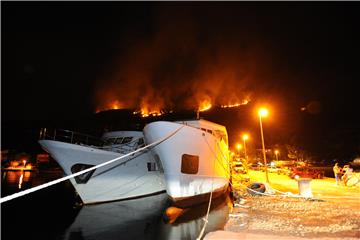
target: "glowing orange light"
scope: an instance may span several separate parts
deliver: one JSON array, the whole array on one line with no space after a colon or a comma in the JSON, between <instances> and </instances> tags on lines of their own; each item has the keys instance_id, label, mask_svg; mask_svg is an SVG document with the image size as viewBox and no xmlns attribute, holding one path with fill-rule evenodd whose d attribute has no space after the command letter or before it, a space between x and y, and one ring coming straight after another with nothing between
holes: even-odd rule
<instances>
[{"instance_id":1,"label":"glowing orange light","mask_svg":"<svg viewBox=\"0 0 360 240\"><path fill-rule=\"evenodd\" d=\"M237 103L225 105L221 105L221 108L230 108L237 107L248 104L249 102L250 101L246 99L244 100L240 103Z\"/></svg>"},{"instance_id":2,"label":"glowing orange light","mask_svg":"<svg viewBox=\"0 0 360 240\"><path fill-rule=\"evenodd\" d=\"M30 162L28 165L27 164L25 168L28 169L32 169L32 164Z\"/></svg>"},{"instance_id":3,"label":"glowing orange light","mask_svg":"<svg viewBox=\"0 0 360 240\"><path fill-rule=\"evenodd\" d=\"M209 110L212 106L211 101L209 100L204 100L200 103L198 111L199 110L201 112Z\"/></svg>"},{"instance_id":4,"label":"glowing orange light","mask_svg":"<svg viewBox=\"0 0 360 240\"><path fill-rule=\"evenodd\" d=\"M242 145L241 144L237 144L236 147L238 150L242 149Z\"/></svg>"},{"instance_id":5,"label":"glowing orange light","mask_svg":"<svg viewBox=\"0 0 360 240\"><path fill-rule=\"evenodd\" d=\"M265 108L260 108L258 112L259 116L262 117L266 117L268 114L268 110Z\"/></svg>"},{"instance_id":6,"label":"glowing orange light","mask_svg":"<svg viewBox=\"0 0 360 240\"><path fill-rule=\"evenodd\" d=\"M156 109L148 109L150 108L143 106L145 107L143 107L139 110L138 111L134 111L133 114L140 114L142 118L143 117L147 117L152 116L154 117L157 116L161 116L163 114L160 109L154 108Z\"/></svg>"},{"instance_id":7,"label":"glowing orange light","mask_svg":"<svg viewBox=\"0 0 360 240\"><path fill-rule=\"evenodd\" d=\"M244 141L248 140L249 136L246 134L245 133L242 137Z\"/></svg>"},{"instance_id":8,"label":"glowing orange light","mask_svg":"<svg viewBox=\"0 0 360 240\"><path fill-rule=\"evenodd\" d=\"M121 109L125 107L124 106L121 102L117 100L112 100L114 101L109 101L105 106L99 107L97 108L95 112L98 113L102 111L113 110Z\"/></svg>"},{"instance_id":9,"label":"glowing orange light","mask_svg":"<svg viewBox=\"0 0 360 240\"><path fill-rule=\"evenodd\" d=\"M19 179L18 188L21 189L23 181L24 174L23 171Z\"/></svg>"},{"instance_id":10,"label":"glowing orange light","mask_svg":"<svg viewBox=\"0 0 360 240\"><path fill-rule=\"evenodd\" d=\"M114 103L113 101L112 108L113 109L119 109L119 103L120 102L116 101Z\"/></svg>"}]
</instances>

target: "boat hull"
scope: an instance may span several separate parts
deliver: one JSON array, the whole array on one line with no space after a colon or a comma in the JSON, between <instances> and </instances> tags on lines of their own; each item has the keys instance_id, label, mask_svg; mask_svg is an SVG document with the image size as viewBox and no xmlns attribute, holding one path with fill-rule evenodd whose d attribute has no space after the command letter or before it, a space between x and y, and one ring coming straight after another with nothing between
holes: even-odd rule
<instances>
[{"instance_id":1,"label":"boat hull","mask_svg":"<svg viewBox=\"0 0 360 240\"><path fill-rule=\"evenodd\" d=\"M113 201L129 199L152 195L165 192L165 187L163 174L159 170L149 169L148 163L156 164L148 152L141 152L141 153L125 158L79 176L70 179L71 182L84 204L90 204ZM119 157L123 154L99 149L91 147L50 140L40 140L39 142L43 149L49 153L52 157L61 167L66 175L70 175L76 172L91 167Z\"/></svg>"},{"instance_id":2,"label":"boat hull","mask_svg":"<svg viewBox=\"0 0 360 240\"><path fill-rule=\"evenodd\" d=\"M183 125L183 128L170 138L153 148L152 151L154 158L159 160L162 164L164 171L167 192L174 205L183 208L202 203L209 200L209 196L212 192L214 197L219 196L227 190L229 182L230 173L227 143L220 140L212 133L210 133L199 127L173 122L158 121L148 124L144 129L144 133L145 139L148 144L153 142L170 134Z\"/></svg>"}]
</instances>

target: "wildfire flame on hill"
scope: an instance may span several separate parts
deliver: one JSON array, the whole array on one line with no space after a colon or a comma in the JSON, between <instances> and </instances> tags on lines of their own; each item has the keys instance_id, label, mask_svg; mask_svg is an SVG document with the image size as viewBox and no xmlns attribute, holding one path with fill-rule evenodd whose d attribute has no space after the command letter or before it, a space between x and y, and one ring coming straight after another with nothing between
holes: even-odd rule
<instances>
[{"instance_id":1,"label":"wildfire flame on hill","mask_svg":"<svg viewBox=\"0 0 360 240\"><path fill-rule=\"evenodd\" d=\"M153 116L151 117L159 116L163 115L165 111L162 108L154 106L144 105L139 109L134 111L133 114L136 115L138 114L142 117L146 117ZM200 112L203 112L208 110L212 108L213 106L210 98L207 98L199 103L198 109L196 109ZM122 109L120 106L124 106L117 100L107 105L108 107L101 110L96 110L97 113L101 111L111 110ZM245 105L249 103L249 100L245 99L240 103L235 103L226 105L222 105L219 107L224 108L232 108L239 107ZM174 111L172 110L171 109L170 113Z\"/></svg>"},{"instance_id":2,"label":"wildfire flame on hill","mask_svg":"<svg viewBox=\"0 0 360 240\"><path fill-rule=\"evenodd\" d=\"M221 105L221 108L230 108L237 107L248 104L249 102L250 101L246 99L244 100L240 103L237 103L225 105Z\"/></svg>"},{"instance_id":3,"label":"wildfire flame on hill","mask_svg":"<svg viewBox=\"0 0 360 240\"><path fill-rule=\"evenodd\" d=\"M123 104L121 104L119 100L112 100L114 101L109 101L108 103L101 107L98 107L95 112L97 113L102 111L111 110L122 109L123 107L124 109Z\"/></svg>"},{"instance_id":4,"label":"wildfire flame on hill","mask_svg":"<svg viewBox=\"0 0 360 240\"><path fill-rule=\"evenodd\" d=\"M113 109L137 109L134 113L145 117L163 114L163 109L205 111L215 106L228 107L238 107L245 104L249 101L252 87L249 83L255 80L258 68L257 57L261 58L256 45L252 50L249 44L242 45L238 43L242 41L253 43L250 39L242 38L238 41L231 41L236 33L231 31L224 33L220 37L206 38L207 42L201 39L208 36L197 23L202 20L198 19L198 15L186 8L159 8L153 23L155 28L141 38L121 40L126 42L126 48L119 48L118 57L108 69L104 69L104 73L111 73L98 79L95 96L97 111ZM220 31L223 29L215 29L216 25L208 31ZM230 39L225 45L223 39ZM134 35L128 33L129 37Z\"/></svg>"},{"instance_id":5,"label":"wildfire flame on hill","mask_svg":"<svg viewBox=\"0 0 360 240\"><path fill-rule=\"evenodd\" d=\"M211 100L209 99L205 99L207 100L202 100L204 101L200 102L198 110L201 112L203 112L208 110L212 107Z\"/></svg>"}]
</instances>

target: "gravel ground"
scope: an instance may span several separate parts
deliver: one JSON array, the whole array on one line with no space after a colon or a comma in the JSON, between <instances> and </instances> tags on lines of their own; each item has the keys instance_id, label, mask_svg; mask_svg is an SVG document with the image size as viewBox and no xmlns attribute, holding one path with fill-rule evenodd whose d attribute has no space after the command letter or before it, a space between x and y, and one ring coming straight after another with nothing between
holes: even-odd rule
<instances>
[{"instance_id":1,"label":"gravel ground","mask_svg":"<svg viewBox=\"0 0 360 240\"><path fill-rule=\"evenodd\" d=\"M321 196L325 197L324 194L335 196L336 192L345 196L338 195L336 198L323 198L324 200L309 199L279 196L251 196L242 188L238 188L235 194L236 202L235 206L230 215L229 220L225 226L224 230L237 233L242 233L273 236L281 238L322 239L360 239L360 206L359 189L339 187L334 186L332 180L327 179L323 181L319 180L319 189L321 189ZM288 186L291 184L285 178L278 182L285 183L283 186ZM320 194L320 190L314 189L314 195ZM290 190L285 187L281 191ZM330 189L326 193L325 189ZM349 198L350 193L353 197Z\"/></svg>"},{"instance_id":2,"label":"gravel ground","mask_svg":"<svg viewBox=\"0 0 360 240\"><path fill-rule=\"evenodd\" d=\"M333 237L337 238L360 239L360 206L359 202L355 202L344 204L340 204L335 202L319 201L315 201L296 198L272 197L253 197L248 200L250 206L248 210L249 217L247 225L247 230L251 232L258 232L285 235L297 236L311 238Z\"/></svg>"}]
</instances>

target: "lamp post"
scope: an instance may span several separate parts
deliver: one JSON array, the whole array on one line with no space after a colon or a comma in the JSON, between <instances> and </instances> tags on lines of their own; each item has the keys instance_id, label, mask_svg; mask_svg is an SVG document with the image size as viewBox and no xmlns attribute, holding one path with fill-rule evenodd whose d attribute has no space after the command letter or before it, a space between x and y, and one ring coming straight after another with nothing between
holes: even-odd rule
<instances>
[{"instance_id":1,"label":"lamp post","mask_svg":"<svg viewBox=\"0 0 360 240\"><path fill-rule=\"evenodd\" d=\"M278 156L279 152L280 151L276 150L274 152L276 156L276 161L278 161Z\"/></svg>"},{"instance_id":2,"label":"lamp post","mask_svg":"<svg viewBox=\"0 0 360 240\"><path fill-rule=\"evenodd\" d=\"M265 169L266 178L266 182L269 183L268 173L266 157L266 154L264 140L263 132L262 121L262 117L266 117L268 114L268 110L264 108L260 108L258 112L259 116L260 127L262 143L262 148L264 161Z\"/></svg>"},{"instance_id":3,"label":"lamp post","mask_svg":"<svg viewBox=\"0 0 360 240\"><path fill-rule=\"evenodd\" d=\"M243 138L244 146L244 154L245 160L247 160L246 145L246 140L248 140L248 135L246 134L244 134L242 138Z\"/></svg>"}]
</instances>

